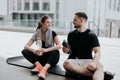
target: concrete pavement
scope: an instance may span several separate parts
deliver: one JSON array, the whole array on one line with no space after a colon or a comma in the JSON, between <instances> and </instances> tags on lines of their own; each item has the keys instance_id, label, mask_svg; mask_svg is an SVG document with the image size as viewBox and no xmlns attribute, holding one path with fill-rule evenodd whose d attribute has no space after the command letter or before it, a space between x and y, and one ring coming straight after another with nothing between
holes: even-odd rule
<instances>
[{"instance_id":1,"label":"concrete pavement","mask_svg":"<svg viewBox=\"0 0 120 80\"><path fill-rule=\"evenodd\" d=\"M120 76L120 57L119 59L120 55L120 39L115 38L109 39L111 38L107 38L99 37L99 39L101 46L101 62L103 63L105 71L109 71L113 73L115 73L115 78L112 80L119 80ZM24 46L26 43L31 37L33 33L28 33L14 32L4 31L0 31L0 58L5 59L9 58L7 57L17 56L21 55L21 51L24 47ZM69 55L64 54L60 49L62 57L61 56L59 64L61 64L61 66L63 62L67 57ZM59 35L59 37L61 42L61 44L63 40L66 39L67 36L65 35ZM6 79L0 79L1 80L8 80ZM35 43L34 45L31 47L35 47ZM2 76L1 73L0 76ZM2 65L1 63L0 66Z\"/></svg>"}]
</instances>

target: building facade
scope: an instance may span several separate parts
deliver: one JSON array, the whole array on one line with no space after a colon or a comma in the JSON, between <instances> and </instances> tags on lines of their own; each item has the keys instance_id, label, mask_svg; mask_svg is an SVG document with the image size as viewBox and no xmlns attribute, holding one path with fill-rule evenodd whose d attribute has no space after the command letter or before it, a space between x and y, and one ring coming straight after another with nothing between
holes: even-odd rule
<instances>
[{"instance_id":1,"label":"building facade","mask_svg":"<svg viewBox=\"0 0 120 80\"><path fill-rule=\"evenodd\" d=\"M8 2L9 8L9 14L13 15L12 16L12 19L15 20L39 20L41 16L45 15L49 15L52 19L55 19L56 15L55 13L57 5L56 7L56 1L54 0L9 0L9 4Z\"/></svg>"},{"instance_id":2,"label":"building facade","mask_svg":"<svg viewBox=\"0 0 120 80\"><path fill-rule=\"evenodd\" d=\"M8 13L11 18L11 20L17 20L23 22L27 23L25 24L29 23L33 24L34 23L36 24L39 20L40 22L40 18L44 15L48 15L54 20L58 19L56 17L56 9L57 5L55 4L57 4L56 0L55 1L53 0L8 0L9 2L8 1L9 10L8 8L9 12L8 10L9 13ZM35 26L33 25L28 25L31 26Z\"/></svg>"},{"instance_id":3,"label":"building facade","mask_svg":"<svg viewBox=\"0 0 120 80\"><path fill-rule=\"evenodd\" d=\"M6 5L0 6L1 7L5 6L4 7L4 11L2 10L3 8L0 8L0 16L4 16L4 20L9 20L14 22L14 24L21 26L25 26L32 27L36 26L36 25L40 19L43 15L48 15L52 18L53 22L53 24L52 26L56 29L66 32L70 32L68 31L71 30L73 25L72 26L72 22L74 15L74 13L79 12L77 11L86 12L88 15L88 26L92 29L98 34L96 35L101 35L110 36L119 35L119 31L120 27L119 28L120 22L120 0L4 0L0 0L0 4L4 3ZM1 11L3 14L1 15Z\"/></svg>"}]
</instances>

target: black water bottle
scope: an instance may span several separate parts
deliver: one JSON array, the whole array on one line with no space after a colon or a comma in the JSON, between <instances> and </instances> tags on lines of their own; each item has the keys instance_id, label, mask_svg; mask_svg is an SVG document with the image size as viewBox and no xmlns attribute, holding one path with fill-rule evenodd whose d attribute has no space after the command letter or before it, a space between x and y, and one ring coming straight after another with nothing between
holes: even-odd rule
<instances>
[{"instance_id":1,"label":"black water bottle","mask_svg":"<svg viewBox=\"0 0 120 80\"><path fill-rule=\"evenodd\" d=\"M66 40L63 40L62 45L67 48L68 48L68 44Z\"/></svg>"}]
</instances>

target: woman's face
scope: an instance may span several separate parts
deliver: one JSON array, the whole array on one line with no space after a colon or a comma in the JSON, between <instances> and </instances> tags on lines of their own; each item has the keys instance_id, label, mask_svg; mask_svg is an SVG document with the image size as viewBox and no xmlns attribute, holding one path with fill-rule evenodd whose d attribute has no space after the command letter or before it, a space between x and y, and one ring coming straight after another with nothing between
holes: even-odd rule
<instances>
[{"instance_id":1,"label":"woman's face","mask_svg":"<svg viewBox=\"0 0 120 80\"><path fill-rule=\"evenodd\" d=\"M51 19L49 17L48 20L47 18L43 24L43 27L47 29L50 28L51 24Z\"/></svg>"}]
</instances>

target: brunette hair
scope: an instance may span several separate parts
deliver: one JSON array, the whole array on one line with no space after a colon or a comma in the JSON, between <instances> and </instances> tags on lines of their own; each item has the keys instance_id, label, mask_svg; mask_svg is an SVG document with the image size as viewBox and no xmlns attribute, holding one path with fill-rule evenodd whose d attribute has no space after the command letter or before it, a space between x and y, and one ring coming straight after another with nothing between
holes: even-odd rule
<instances>
[{"instance_id":1,"label":"brunette hair","mask_svg":"<svg viewBox=\"0 0 120 80\"><path fill-rule=\"evenodd\" d=\"M86 13L82 12L78 12L74 14L80 18L84 18L87 22L88 17Z\"/></svg>"},{"instance_id":2,"label":"brunette hair","mask_svg":"<svg viewBox=\"0 0 120 80\"><path fill-rule=\"evenodd\" d=\"M42 17L40 22L39 22L37 27L36 30L36 31L42 27L42 22L43 24L46 20L46 19L50 18L50 17L46 15Z\"/></svg>"}]
</instances>

